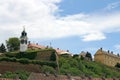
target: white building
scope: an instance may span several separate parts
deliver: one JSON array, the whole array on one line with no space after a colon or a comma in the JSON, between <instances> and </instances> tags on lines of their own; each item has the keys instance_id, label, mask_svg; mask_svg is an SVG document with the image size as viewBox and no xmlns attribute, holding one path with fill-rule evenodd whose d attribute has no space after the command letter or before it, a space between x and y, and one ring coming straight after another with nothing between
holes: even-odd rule
<instances>
[{"instance_id":1,"label":"white building","mask_svg":"<svg viewBox=\"0 0 120 80\"><path fill-rule=\"evenodd\" d=\"M27 42L28 42L27 33L25 32L25 28L24 28L21 34L20 41L20 52L22 52L26 51L28 47Z\"/></svg>"}]
</instances>

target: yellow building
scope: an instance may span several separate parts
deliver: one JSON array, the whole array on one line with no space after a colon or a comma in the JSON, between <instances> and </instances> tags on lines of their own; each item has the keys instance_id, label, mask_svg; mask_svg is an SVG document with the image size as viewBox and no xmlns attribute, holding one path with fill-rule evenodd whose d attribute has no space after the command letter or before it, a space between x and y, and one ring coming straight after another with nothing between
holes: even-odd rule
<instances>
[{"instance_id":1,"label":"yellow building","mask_svg":"<svg viewBox=\"0 0 120 80\"><path fill-rule=\"evenodd\" d=\"M110 66L114 66L113 67L118 63L120 63L120 56L118 55L113 54L113 52L108 51L110 50L106 51L102 50L102 48L101 48L95 53L94 57L94 60L97 62L99 62L106 65Z\"/></svg>"}]
</instances>

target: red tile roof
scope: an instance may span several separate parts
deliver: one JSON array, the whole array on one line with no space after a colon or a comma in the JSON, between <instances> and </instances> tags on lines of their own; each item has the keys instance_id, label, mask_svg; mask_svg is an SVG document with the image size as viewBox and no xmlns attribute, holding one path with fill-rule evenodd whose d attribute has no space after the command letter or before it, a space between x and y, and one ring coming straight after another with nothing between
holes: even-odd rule
<instances>
[{"instance_id":1,"label":"red tile roof","mask_svg":"<svg viewBox=\"0 0 120 80\"><path fill-rule=\"evenodd\" d=\"M43 49L48 48L46 46L35 44L32 43L28 44L28 47L30 48L35 47L33 48ZM65 54L65 53L69 54L69 52L64 50L60 50L58 47L57 49L55 49L58 54Z\"/></svg>"},{"instance_id":2,"label":"red tile roof","mask_svg":"<svg viewBox=\"0 0 120 80\"><path fill-rule=\"evenodd\" d=\"M56 49L55 49L58 54L63 54L68 53L66 54L70 53L64 50Z\"/></svg>"},{"instance_id":3,"label":"red tile roof","mask_svg":"<svg viewBox=\"0 0 120 80\"><path fill-rule=\"evenodd\" d=\"M31 47L33 47L41 49L45 49L47 47L44 46L31 43L29 44L28 45L29 49Z\"/></svg>"}]
</instances>

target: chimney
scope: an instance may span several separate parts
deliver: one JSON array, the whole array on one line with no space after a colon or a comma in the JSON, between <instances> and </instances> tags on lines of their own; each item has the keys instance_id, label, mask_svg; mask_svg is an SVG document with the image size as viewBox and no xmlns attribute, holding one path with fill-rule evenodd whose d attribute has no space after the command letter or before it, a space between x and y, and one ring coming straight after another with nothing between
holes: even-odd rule
<instances>
[{"instance_id":1,"label":"chimney","mask_svg":"<svg viewBox=\"0 0 120 80\"><path fill-rule=\"evenodd\" d=\"M109 49L108 52L109 53L110 53Z\"/></svg>"},{"instance_id":2,"label":"chimney","mask_svg":"<svg viewBox=\"0 0 120 80\"><path fill-rule=\"evenodd\" d=\"M100 49L102 52L102 47Z\"/></svg>"},{"instance_id":3,"label":"chimney","mask_svg":"<svg viewBox=\"0 0 120 80\"><path fill-rule=\"evenodd\" d=\"M119 57L120 56L118 52L117 56Z\"/></svg>"},{"instance_id":4,"label":"chimney","mask_svg":"<svg viewBox=\"0 0 120 80\"><path fill-rule=\"evenodd\" d=\"M35 44L38 45L38 43Z\"/></svg>"},{"instance_id":5,"label":"chimney","mask_svg":"<svg viewBox=\"0 0 120 80\"><path fill-rule=\"evenodd\" d=\"M66 51L69 52L69 50Z\"/></svg>"},{"instance_id":6,"label":"chimney","mask_svg":"<svg viewBox=\"0 0 120 80\"><path fill-rule=\"evenodd\" d=\"M111 51L111 54L113 54L113 51Z\"/></svg>"},{"instance_id":7,"label":"chimney","mask_svg":"<svg viewBox=\"0 0 120 80\"><path fill-rule=\"evenodd\" d=\"M31 44L31 41L28 41L28 44Z\"/></svg>"},{"instance_id":8,"label":"chimney","mask_svg":"<svg viewBox=\"0 0 120 80\"><path fill-rule=\"evenodd\" d=\"M47 44L46 48L48 49L49 47Z\"/></svg>"}]
</instances>

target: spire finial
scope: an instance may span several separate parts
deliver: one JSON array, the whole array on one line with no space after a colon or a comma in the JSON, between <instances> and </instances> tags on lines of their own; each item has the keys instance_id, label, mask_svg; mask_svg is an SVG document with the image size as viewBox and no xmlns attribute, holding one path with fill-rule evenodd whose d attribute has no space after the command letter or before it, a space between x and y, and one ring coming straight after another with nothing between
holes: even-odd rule
<instances>
[{"instance_id":1,"label":"spire finial","mask_svg":"<svg viewBox=\"0 0 120 80\"><path fill-rule=\"evenodd\" d=\"M23 31L25 31L25 24L23 27Z\"/></svg>"}]
</instances>

